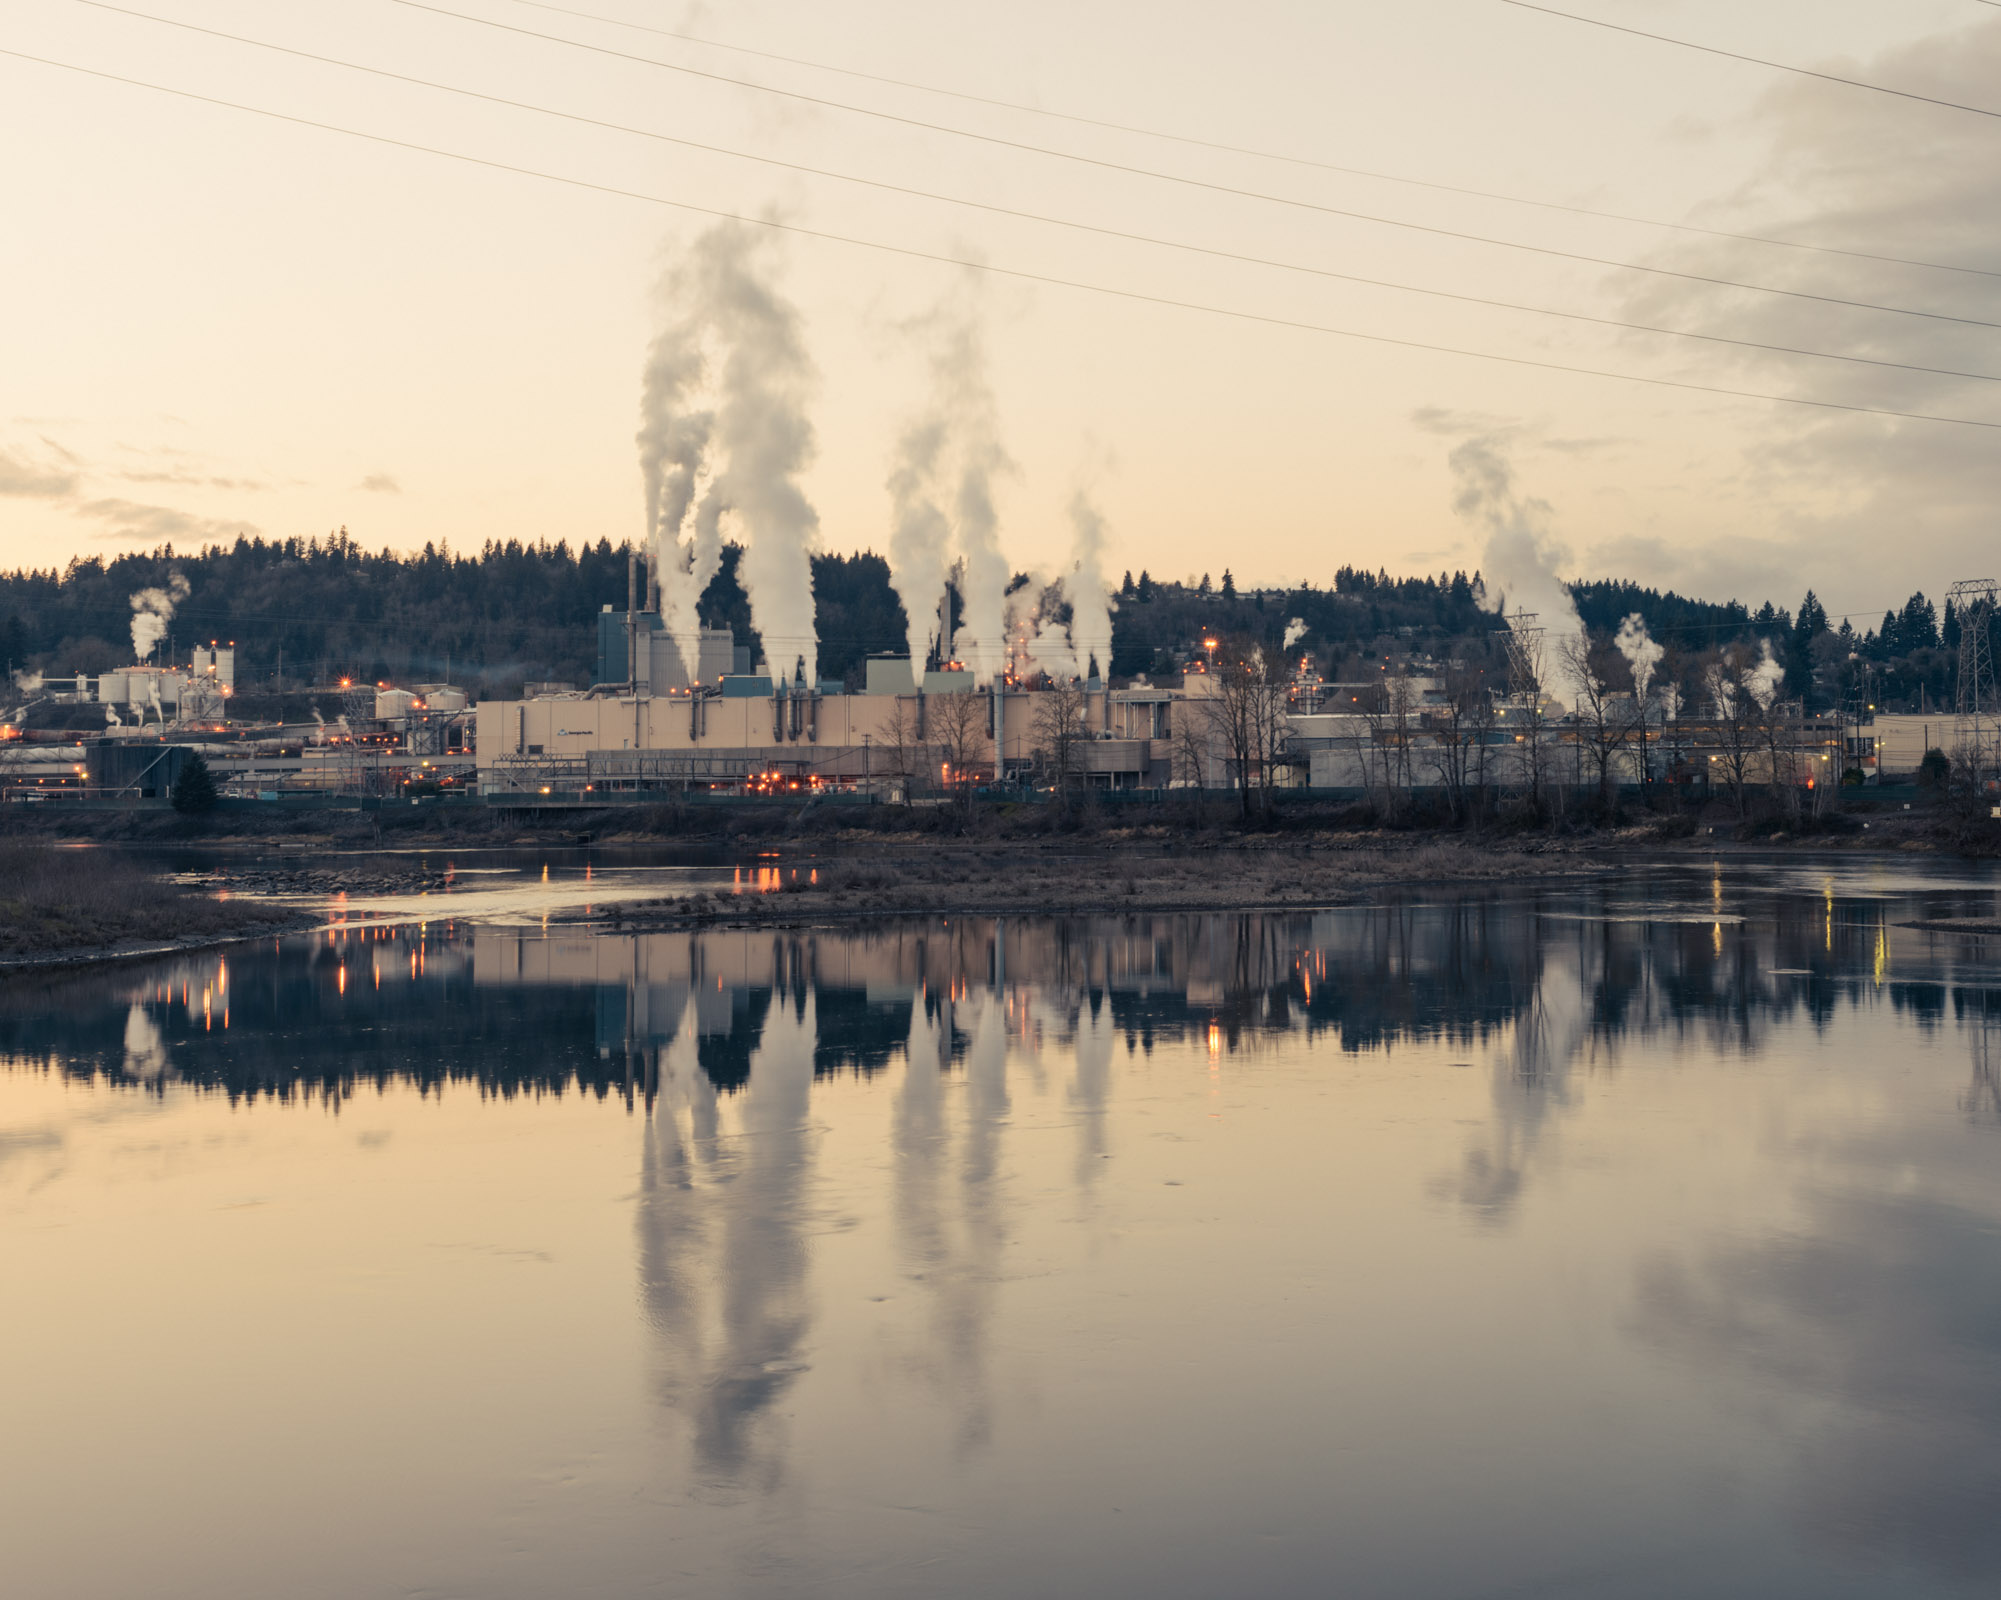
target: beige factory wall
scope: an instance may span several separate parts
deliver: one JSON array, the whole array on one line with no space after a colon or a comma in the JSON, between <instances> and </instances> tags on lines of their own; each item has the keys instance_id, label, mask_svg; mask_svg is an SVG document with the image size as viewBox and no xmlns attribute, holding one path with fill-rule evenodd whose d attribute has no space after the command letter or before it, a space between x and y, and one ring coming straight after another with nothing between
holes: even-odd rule
<instances>
[{"instance_id":1,"label":"beige factory wall","mask_svg":"<svg viewBox=\"0 0 2001 1600\"><path fill-rule=\"evenodd\" d=\"M482 758L528 753L538 744L542 755L580 758L592 750L648 749L665 751L828 746L893 745L890 723L899 701L914 723L918 697L840 695L817 700L815 738L791 738L789 709L785 737L774 738L774 701L769 697L748 698L667 696L648 698L557 698L522 701L481 701L476 710L477 749ZM1042 692L1009 693L1004 700L1004 754L1008 760L1027 760L1037 743L1037 710ZM1087 729L1094 734L1107 727L1109 696L1102 692L1088 696ZM703 732L694 737L691 723L699 703ZM931 695L926 703L934 707L942 697Z\"/></svg>"},{"instance_id":2,"label":"beige factory wall","mask_svg":"<svg viewBox=\"0 0 2001 1600\"><path fill-rule=\"evenodd\" d=\"M1858 730L1860 735L1877 741L1877 774L1891 778L1905 776L1915 772L1928 749L1937 748L1951 755L1959 737L1956 719L1948 714L1932 713L1917 715L1877 715L1873 724Z\"/></svg>"}]
</instances>

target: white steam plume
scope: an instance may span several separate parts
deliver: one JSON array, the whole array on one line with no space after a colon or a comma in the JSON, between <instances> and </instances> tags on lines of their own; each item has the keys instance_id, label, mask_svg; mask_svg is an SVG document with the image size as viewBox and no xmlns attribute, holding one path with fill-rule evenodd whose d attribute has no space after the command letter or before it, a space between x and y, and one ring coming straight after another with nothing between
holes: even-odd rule
<instances>
[{"instance_id":1,"label":"white steam plume","mask_svg":"<svg viewBox=\"0 0 2001 1600\"><path fill-rule=\"evenodd\" d=\"M1074 535L1074 569L1065 586L1071 606L1070 636L1078 676L1110 676L1112 635L1111 600L1103 569L1107 540L1104 518L1081 488L1072 498L1070 512Z\"/></svg>"},{"instance_id":2,"label":"white steam plume","mask_svg":"<svg viewBox=\"0 0 2001 1600\"><path fill-rule=\"evenodd\" d=\"M699 649L696 607L714 567L702 576L695 534L684 535L684 527L707 465L714 413L695 404L707 372L700 321L692 316L673 323L658 336L649 351L642 378L641 426L637 435L646 506L646 544L654 563L663 628L681 657L685 676L692 681Z\"/></svg>"},{"instance_id":3,"label":"white steam plume","mask_svg":"<svg viewBox=\"0 0 2001 1600\"><path fill-rule=\"evenodd\" d=\"M951 541L950 522L935 500L935 480L948 429L943 419L935 416L913 424L903 435L888 483L892 504L890 551L891 583L902 603L907 622L907 648L914 672L922 673L933 645L939 640Z\"/></svg>"},{"instance_id":4,"label":"white steam plume","mask_svg":"<svg viewBox=\"0 0 2001 1600\"><path fill-rule=\"evenodd\" d=\"M1643 617L1637 612L1629 615L1622 623L1615 640L1616 647L1629 664L1633 676L1635 700L1644 706L1655 670L1664 653L1661 647L1651 639Z\"/></svg>"},{"instance_id":5,"label":"white steam plume","mask_svg":"<svg viewBox=\"0 0 2001 1600\"><path fill-rule=\"evenodd\" d=\"M131 637L136 660L145 661L152 653L165 633L178 605L189 593L189 583L179 571L173 571L165 588L145 588L130 596L130 605L134 614L131 625Z\"/></svg>"},{"instance_id":6,"label":"white steam plume","mask_svg":"<svg viewBox=\"0 0 2001 1600\"><path fill-rule=\"evenodd\" d=\"M719 569L725 532L743 539L740 575L773 672L790 679L796 667L810 684L818 673L810 559L820 523L796 481L815 453L814 431L805 410L815 375L806 354L797 310L765 280L756 257L758 241L747 225L725 222L706 231L664 277L660 294L671 320L650 348L642 385L640 452L647 507L647 535L659 580L662 617L691 679L698 659L697 601Z\"/></svg>"},{"instance_id":7,"label":"white steam plume","mask_svg":"<svg viewBox=\"0 0 2001 1600\"><path fill-rule=\"evenodd\" d=\"M920 671L930 644L939 636L931 624L945 577L951 576L960 596L960 618L952 653L982 681L1002 672L1007 662L1009 565L1001 550L995 481L1014 467L999 439L998 419L976 310L942 309L926 320L933 337L930 406L905 432L889 480L893 511L891 546L892 581L905 608L913 667ZM949 557L937 541L948 524L952 540Z\"/></svg>"},{"instance_id":8,"label":"white steam plume","mask_svg":"<svg viewBox=\"0 0 2001 1600\"><path fill-rule=\"evenodd\" d=\"M1565 642L1583 639L1584 630L1572 598L1557 569L1571 557L1549 528L1551 509L1545 501L1520 495L1499 434L1468 439L1453 450L1448 460L1457 485L1453 508L1462 516L1485 527L1486 539L1481 564L1486 590L1496 606L1505 604L1508 616L1533 612L1545 633L1548 661L1560 661ZM1540 685L1546 695L1550 684Z\"/></svg>"},{"instance_id":9,"label":"white steam plume","mask_svg":"<svg viewBox=\"0 0 2001 1600\"><path fill-rule=\"evenodd\" d=\"M1783 686L1784 666L1776 657L1770 640L1761 640L1761 659L1746 676L1748 690L1760 708L1769 711L1777 701Z\"/></svg>"},{"instance_id":10,"label":"white steam plume","mask_svg":"<svg viewBox=\"0 0 2001 1600\"><path fill-rule=\"evenodd\" d=\"M1292 618L1287 622L1283 640L1283 646L1288 652L1303 638L1308 630L1305 621L1300 618Z\"/></svg>"}]
</instances>

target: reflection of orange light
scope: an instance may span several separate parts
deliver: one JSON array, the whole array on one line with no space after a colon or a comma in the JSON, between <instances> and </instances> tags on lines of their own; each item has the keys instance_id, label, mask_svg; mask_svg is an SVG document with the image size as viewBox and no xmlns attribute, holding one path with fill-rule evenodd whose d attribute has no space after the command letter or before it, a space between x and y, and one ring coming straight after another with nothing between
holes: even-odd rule
<instances>
[{"instance_id":1,"label":"reflection of orange light","mask_svg":"<svg viewBox=\"0 0 2001 1600\"><path fill-rule=\"evenodd\" d=\"M344 996L347 983L347 976L346 969L343 964L337 971L337 991Z\"/></svg>"},{"instance_id":2,"label":"reflection of orange light","mask_svg":"<svg viewBox=\"0 0 2001 1600\"><path fill-rule=\"evenodd\" d=\"M1209 1026L1207 1036L1208 1053L1212 1060L1218 1059L1222 1051L1222 1034L1219 1024L1212 1021Z\"/></svg>"}]
</instances>

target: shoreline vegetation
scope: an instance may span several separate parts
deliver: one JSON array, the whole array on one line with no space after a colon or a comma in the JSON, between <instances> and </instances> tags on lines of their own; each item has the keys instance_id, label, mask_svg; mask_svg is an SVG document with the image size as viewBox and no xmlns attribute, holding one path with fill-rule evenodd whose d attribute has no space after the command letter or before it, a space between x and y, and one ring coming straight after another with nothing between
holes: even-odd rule
<instances>
[{"instance_id":1,"label":"shoreline vegetation","mask_svg":"<svg viewBox=\"0 0 2001 1600\"><path fill-rule=\"evenodd\" d=\"M1091 852L1024 849L938 849L897 856L782 857L745 870L742 886L641 900L552 917L551 921L602 926L625 931L754 923L809 923L933 915L1042 915L1302 911L1349 905L1388 889L1593 876L1615 869L1617 861L1572 847L1484 848L1458 842L1324 842L1287 848L1162 849L1157 843Z\"/></svg>"},{"instance_id":2,"label":"shoreline vegetation","mask_svg":"<svg viewBox=\"0 0 2001 1600\"><path fill-rule=\"evenodd\" d=\"M102 851L65 849L17 841L0 842L0 969L34 968L168 952L302 927L314 920L298 908L230 895L219 896L176 882L139 862Z\"/></svg>"},{"instance_id":3,"label":"shoreline vegetation","mask_svg":"<svg viewBox=\"0 0 2001 1600\"><path fill-rule=\"evenodd\" d=\"M1487 828L1387 827L1330 806L1285 808L1256 826L1174 807L984 806L969 818L955 809L851 806L735 807L695 803L528 815L476 808L303 816L195 821L156 812L11 818L0 842L0 970L122 959L301 929L322 920L301 897L434 891L445 881L435 851L593 848L613 854L686 844L742 871L741 885L592 907L580 902L551 908L551 925L624 929L816 923L910 916L1310 911L1422 887L1583 878L1674 855L1772 848L1972 856L2001 855L2001 829L1942 806L1843 814L1813 833L1736 824L1734 816L1630 810L1619 822ZM203 882L174 881L145 859L114 847L200 844L215 864ZM298 855L352 856L345 862L284 864ZM103 849L59 847L78 833ZM378 853L409 849L407 863Z\"/></svg>"}]
</instances>

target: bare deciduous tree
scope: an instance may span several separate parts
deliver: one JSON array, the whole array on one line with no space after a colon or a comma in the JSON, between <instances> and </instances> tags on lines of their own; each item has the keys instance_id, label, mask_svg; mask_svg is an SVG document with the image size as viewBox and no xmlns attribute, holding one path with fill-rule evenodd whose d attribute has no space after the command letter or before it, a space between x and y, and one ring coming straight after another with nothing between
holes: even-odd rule
<instances>
[{"instance_id":1,"label":"bare deciduous tree","mask_svg":"<svg viewBox=\"0 0 2001 1600\"><path fill-rule=\"evenodd\" d=\"M1738 641L1717 652L1703 667L1704 690L1712 702L1719 747L1716 761L1732 794L1740 821L1748 815L1748 790L1753 760L1761 741L1762 709L1751 685L1756 653L1751 646Z\"/></svg>"},{"instance_id":2,"label":"bare deciduous tree","mask_svg":"<svg viewBox=\"0 0 2001 1600\"><path fill-rule=\"evenodd\" d=\"M1052 679L1047 689L1038 696L1034 715L1033 732L1040 758L1057 787L1059 802L1066 810L1070 806L1073 784L1079 770L1079 747L1087 735L1087 695L1081 683L1073 679Z\"/></svg>"},{"instance_id":3,"label":"bare deciduous tree","mask_svg":"<svg viewBox=\"0 0 2001 1600\"><path fill-rule=\"evenodd\" d=\"M928 731L939 753L942 779L950 791L959 796L966 812L972 812L979 773L989 742L988 724L992 702L984 694L964 691L931 696L927 706Z\"/></svg>"},{"instance_id":4,"label":"bare deciduous tree","mask_svg":"<svg viewBox=\"0 0 2001 1600\"><path fill-rule=\"evenodd\" d=\"M1631 683L1630 667L1609 640L1578 635L1565 638L1558 647L1559 663L1576 692L1575 713L1578 736L1593 771L1600 810L1610 811L1615 798L1619 759L1636 732L1635 700L1624 686Z\"/></svg>"},{"instance_id":5,"label":"bare deciduous tree","mask_svg":"<svg viewBox=\"0 0 2001 1600\"><path fill-rule=\"evenodd\" d=\"M1241 794L1241 817L1251 821L1255 807L1268 809L1274 756L1285 726L1286 690L1283 662L1269 657L1263 648L1253 643L1231 648L1216 676L1216 694L1204 703L1216 744L1220 745Z\"/></svg>"},{"instance_id":6,"label":"bare deciduous tree","mask_svg":"<svg viewBox=\"0 0 2001 1600\"><path fill-rule=\"evenodd\" d=\"M895 696L875 735L883 751L886 771L897 780L907 802L924 787L930 763L930 749L920 735L917 707L903 696Z\"/></svg>"}]
</instances>

